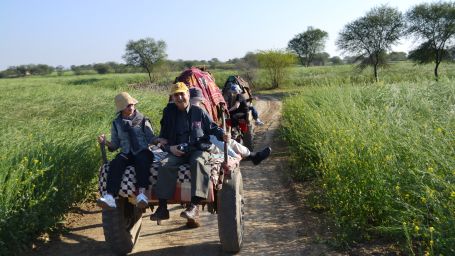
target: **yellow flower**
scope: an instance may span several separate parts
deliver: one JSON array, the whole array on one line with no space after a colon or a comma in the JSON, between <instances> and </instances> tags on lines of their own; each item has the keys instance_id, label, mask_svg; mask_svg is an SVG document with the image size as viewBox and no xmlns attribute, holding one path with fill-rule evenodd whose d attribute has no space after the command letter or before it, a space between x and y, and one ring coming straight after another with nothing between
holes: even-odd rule
<instances>
[{"instance_id":1,"label":"yellow flower","mask_svg":"<svg viewBox=\"0 0 455 256\"><path fill-rule=\"evenodd\" d=\"M450 195L451 198L454 199L455 199L455 191L452 191Z\"/></svg>"},{"instance_id":2,"label":"yellow flower","mask_svg":"<svg viewBox=\"0 0 455 256\"><path fill-rule=\"evenodd\" d=\"M430 226L429 229L431 233L433 233L435 229L434 227Z\"/></svg>"},{"instance_id":3,"label":"yellow flower","mask_svg":"<svg viewBox=\"0 0 455 256\"><path fill-rule=\"evenodd\" d=\"M428 172L433 173L434 169L432 167L428 167L427 171L428 169Z\"/></svg>"},{"instance_id":4,"label":"yellow flower","mask_svg":"<svg viewBox=\"0 0 455 256\"><path fill-rule=\"evenodd\" d=\"M427 201L425 197L421 197L421 201L424 205Z\"/></svg>"},{"instance_id":5,"label":"yellow flower","mask_svg":"<svg viewBox=\"0 0 455 256\"><path fill-rule=\"evenodd\" d=\"M420 229L418 225L414 225L414 229L415 233L418 233Z\"/></svg>"},{"instance_id":6,"label":"yellow flower","mask_svg":"<svg viewBox=\"0 0 455 256\"><path fill-rule=\"evenodd\" d=\"M37 159L33 159L33 162L35 165L39 163L39 160Z\"/></svg>"}]
</instances>

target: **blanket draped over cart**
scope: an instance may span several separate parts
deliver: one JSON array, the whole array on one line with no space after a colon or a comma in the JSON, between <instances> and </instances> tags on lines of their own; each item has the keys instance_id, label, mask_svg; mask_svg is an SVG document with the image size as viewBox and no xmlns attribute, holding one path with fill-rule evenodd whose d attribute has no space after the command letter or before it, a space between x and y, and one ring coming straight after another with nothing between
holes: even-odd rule
<instances>
[{"instance_id":1,"label":"blanket draped over cart","mask_svg":"<svg viewBox=\"0 0 455 256\"><path fill-rule=\"evenodd\" d=\"M180 166L176 182L177 182L176 190L173 197L170 202L191 202L191 175L189 167L189 164L184 164ZM125 170L121 181L121 185L118 194L121 197L127 197L132 200L134 200L137 193L136 182L136 174L133 166L128 166ZM163 151L157 147L153 147L152 151L155 157L154 161L150 169L150 176L149 178L150 184L148 192L152 202L157 202L158 200L154 191L157 182L158 174L158 168L161 164L160 161L165 158L168 153ZM209 162L207 164L211 164L211 173L209 185L209 194L206 202L214 202L214 190L219 181L219 176L222 162L224 161L223 154L210 154ZM99 168L99 192L102 196L106 193L107 179L107 174L109 171L109 164L105 164ZM239 161L234 158L229 158L229 169L232 170L239 165Z\"/></svg>"},{"instance_id":2,"label":"blanket draped over cart","mask_svg":"<svg viewBox=\"0 0 455 256\"><path fill-rule=\"evenodd\" d=\"M216 85L215 80L211 74L196 67L192 67L184 71L176 78L176 82L182 82L186 84L189 88L194 87L201 89L203 95L206 100L200 103L204 106L208 113L212 118L215 123L220 123L221 118L220 111L224 111L227 112L227 107L222 93L218 86ZM220 107L223 106L223 109Z\"/></svg>"}]
</instances>

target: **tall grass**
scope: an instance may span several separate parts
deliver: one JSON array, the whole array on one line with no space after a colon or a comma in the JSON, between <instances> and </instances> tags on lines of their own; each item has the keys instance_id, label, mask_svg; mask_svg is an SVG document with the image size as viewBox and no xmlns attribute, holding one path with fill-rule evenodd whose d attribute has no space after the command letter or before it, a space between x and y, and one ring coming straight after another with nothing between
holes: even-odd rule
<instances>
[{"instance_id":1,"label":"tall grass","mask_svg":"<svg viewBox=\"0 0 455 256\"><path fill-rule=\"evenodd\" d=\"M2 119L0 126L0 255L14 254L26 247L29 241L42 231L52 229L72 204L86 197L87 193L93 191L100 159L96 136L102 132L109 133L111 121L114 117L114 109L113 97L122 90L127 90L139 100L138 109L152 119L154 129L158 132L158 125L167 97L155 93L129 90L126 84L144 80L142 75L130 75L87 76L44 78L4 79L0 80L0 115Z\"/></svg>"},{"instance_id":2,"label":"tall grass","mask_svg":"<svg viewBox=\"0 0 455 256\"><path fill-rule=\"evenodd\" d=\"M391 239L397 239L406 245L410 254L453 255L455 246L455 88L453 81L439 83L431 82L409 83L357 87L349 86L339 87L335 86L306 88L303 92L287 99L284 104L284 120L283 129L285 137L290 144L296 169L296 176L302 178L315 178L325 194L319 203L327 207L340 231L339 240L349 242L381 236Z\"/></svg>"}]
</instances>

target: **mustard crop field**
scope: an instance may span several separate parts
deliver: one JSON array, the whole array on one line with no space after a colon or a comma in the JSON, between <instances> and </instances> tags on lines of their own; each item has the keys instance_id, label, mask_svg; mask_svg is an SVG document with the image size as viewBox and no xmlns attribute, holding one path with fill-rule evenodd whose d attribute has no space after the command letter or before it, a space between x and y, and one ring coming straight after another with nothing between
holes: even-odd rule
<instances>
[{"instance_id":1,"label":"mustard crop field","mask_svg":"<svg viewBox=\"0 0 455 256\"><path fill-rule=\"evenodd\" d=\"M408 254L425 255L453 255L455 246L455 81L451 78L444 78L438 82L402 68L401 76L403 81L393 83L345 84L303 87L284 101L283 134L290 147L294 177L299 179L315 181L321 192L315 195L312 207L327 211L337 227L339 241L346 244L373 239L384 238L390 241L398 241Z\"/></svg>"}]
</instances>

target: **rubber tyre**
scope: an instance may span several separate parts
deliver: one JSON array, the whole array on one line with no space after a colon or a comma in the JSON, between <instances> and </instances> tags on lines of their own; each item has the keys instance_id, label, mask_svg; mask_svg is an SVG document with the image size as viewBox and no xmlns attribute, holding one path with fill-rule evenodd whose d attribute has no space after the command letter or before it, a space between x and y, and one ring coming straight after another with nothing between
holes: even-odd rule
<instances>
[{"instance_id":1,"label":"rubber tyre","mask_svg":"<svg viewBox=\"0 0 455 256\"><path fill-rule=\"evenodd\" d=\"M225 179L221 190L217 192L217 200L218 204L217 208L218 214L218 227L220 240L223 251L234 253L239 252L242 246L243 242L244 227L243 216L244 213L243 186L242 176L238 168L232 173L232 179Z\"/></svg>"},{"instance_id":2,"label":"rubber tyre","mask_svg":"<svg viewBox=\"0 0 455 256\"><path fill-rule=\"evenodd\" d=\"M121 198L117 200L117 208L112 210L102 210L102 216L103 228L105 239L112 251L117 255L125 255L132 251L139 235L142 223L142 210L129 203L127 198Z\"/></svg>"},{"instance_id":3,"label":"rubber tyre","mask_svg":"<svg viewBox=\"0 0 455 256\"><path fill-rule=\"evenodd\" d=\"M248 125L248 130L245 135L244 133L243 141L243 145L247 147L251 152L254 150L253 145L254 133L254 129L252 124Z\"/></svg>"}]
</instances>

